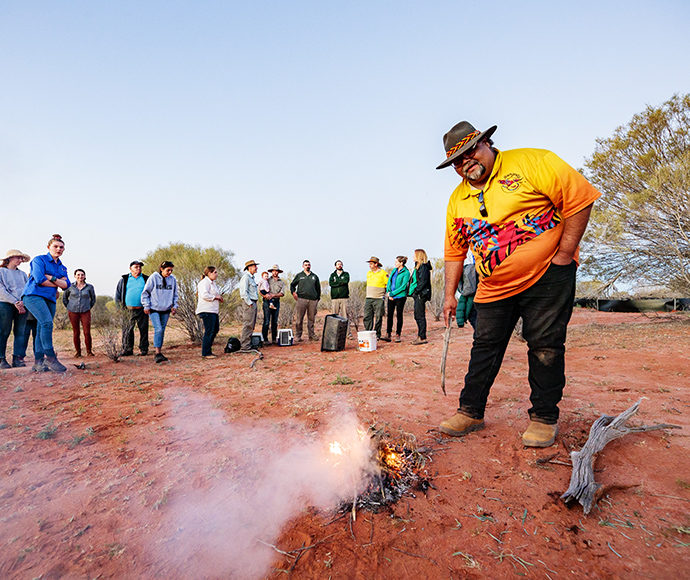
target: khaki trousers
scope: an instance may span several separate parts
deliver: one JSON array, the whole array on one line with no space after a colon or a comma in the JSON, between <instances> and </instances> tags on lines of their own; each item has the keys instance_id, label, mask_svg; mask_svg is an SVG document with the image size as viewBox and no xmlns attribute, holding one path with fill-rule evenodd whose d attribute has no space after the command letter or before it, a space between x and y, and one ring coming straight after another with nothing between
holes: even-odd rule
<instances>
[{"instance_id":1,"label":"khaki trousers","mask_svg":"<svg viewBox=\"0 0 690 580\"><path fill-rule=\"evenodd\" d=\"M295 314L295 336L297 340L301 339L303 328L303 321L305 313L307 314L307 323L309 339L311 340L315 340L316 336L314 328L315 318L318 306L318 300L311 300L300 298L297 299Z\"/></svg>"},{"instance_id":2,"label":"khaki trousers","mask_svg":"<svg viewBox=\"0 0 690 580\"><path fill-rule=\"evenodd\" d=\"M348 298L343 298L341 299L332 299L331 302L332 306L331 313L342 317L347 318L347 310Z\"/></svg>"},{"instance_id":3,"label":"khaki trousers","mask_svg":"<svg viewBox=\"0 0 690 580\"><path fill-rule=\"evenodd\" d=\"M252 301L252 305L249 305L243 300L240 305L243 325L240 340L242 350L249 350L251 347L251 338L254 331L257 315L257 301Z\"/></svg>"}]
</instances>

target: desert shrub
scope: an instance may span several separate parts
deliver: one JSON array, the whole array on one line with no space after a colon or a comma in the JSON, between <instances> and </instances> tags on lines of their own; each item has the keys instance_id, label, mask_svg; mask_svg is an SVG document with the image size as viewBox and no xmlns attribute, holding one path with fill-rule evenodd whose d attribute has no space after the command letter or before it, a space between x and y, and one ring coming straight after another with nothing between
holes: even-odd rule
<instances>
[{"instance_id":1,"label":"desert shrub","mask_svg":"<svg viewBox=\"0 0 690 580\"><path fill-rule=\"evenodd\" d=\"M105 305L104 322L97 327L97 331L102 340L102 350L107 357L117 363L124 350L123 339L123 335L130 330L133 324L131 320L131 314L129 310L118 307L112 300ZM107 322L105 317L107 314Z\"/></svg>"},{"instance_id":2,"label":"desert shrub","mask_svg":"<svg viewBox=\"0 0 690 580\"><path fill-rule=\"evenodd\" d=\"M293 320L296 306L296 302L289 290L289 286L286 282L287 291L284 297L280 299L280 309L278 317L278 324L279 328L290 328Z\"/></svg>"},{"instance_id":3,"label":"desert shrub","mask_svg":"<svg viewBox=\"0 0 690 580\"><path fill-rule=\"evenodd\" d=\"M238 272L232 262L234 253L216 246L210 247L186 244L178 242L159 247L148 253L144 259L144 272L148 275L158 270L158 265L167 259L175 264L173 273L178 283L179 291L179 302L176 316L182 323L190 339L195 343L200 343L203 336L203 324L196 314L197 298L197 284L202 278L204 269L208 266L216 266L218 273L216 284L224 297L231 295L239 280ZM232 299L221 304L219 315L221 324L231 318L239 301Z\"/></svg>"},{"instance_id":4,"label":"desert shrub","mask_svg":"<svg viewBox=\"0 0 690 580\"><path fill-rule=\"evenodd\" d=\"M92 327L97 328L110 324L111 312L108 307L109 302L114 304L113 298L109 296L96 296L96 303L91 311L91 323Z\"/></svg>"},{"instance_id":5,"label":"desert shrub","mask_svg":"<svg viewBox=\"0 0 690 580\"><path fill-rule=\"evenodd\" d=\"M55 316L53 320L53 325L56 330L64 330L70 327L69 317L68 312L62 301L62 293L60 293L56 303L56 311Z\"/></svg>"},{"instance_id":6,"label":"desert shrub","mask_svg":"<svg viewBox=\"0 0 690 580\"><path fill-rule=\"evenodd\" d=\"M355 327L355 331L359 331L360 320L363 316L364 307L366 296L366 281L351 281L349 285L350 296L349 296L347 308L347 315L349 323Z\"/></svg>"}]
</instances>

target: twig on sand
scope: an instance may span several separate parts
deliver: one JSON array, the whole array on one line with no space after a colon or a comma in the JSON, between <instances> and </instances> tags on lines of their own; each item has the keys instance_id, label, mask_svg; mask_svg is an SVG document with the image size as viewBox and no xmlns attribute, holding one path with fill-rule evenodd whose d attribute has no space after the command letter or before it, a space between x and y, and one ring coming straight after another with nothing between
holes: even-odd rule
<instances>
[{"instance_id":1,"label":"twig on sand","mask_svg":"<svg viewBox=\"0 0 690 580\"><path fill-rule=\"evenodd\" d=\"M665 429L681 429L678 425L664 424L636 427L630 427L626 423L637 412L642 398L637 403L616 417L604 414L594 422L591 428L589 437L581 451L572 451L571 456L573 467L569 488L561 497L566 503L576 499L583 506L585 515L590 512L595 500L595 495L602 486L595 481L593 468L597 453L601 451L608 442L630 433L634 433Z\"/></svg>"},{"instance_id":2,"label":"twig on sand","mask_svg":"<svg viewBox=\"0 0 690 580\"><path fill-rule=\"evenodd\" d=\"M257 358L254 359L250 365L250 368L253 368L256 362L263 359L263 353L260 352L256 350L253 352L256 352L258 354Z\"/></svg>"},{"instance_id":3,"label":"twig on sand","mask_svg":"<svg viewBox=\"0 0 690 580\"><path fill-rule=\"evenodd\" d=\"M432 559L425 556L412 553L404 551L394 547L392 547L392 549L399 552L410 556L419 558L427 560L433 563L438 566L438 563Z\"/></svg>"}]
</instances>

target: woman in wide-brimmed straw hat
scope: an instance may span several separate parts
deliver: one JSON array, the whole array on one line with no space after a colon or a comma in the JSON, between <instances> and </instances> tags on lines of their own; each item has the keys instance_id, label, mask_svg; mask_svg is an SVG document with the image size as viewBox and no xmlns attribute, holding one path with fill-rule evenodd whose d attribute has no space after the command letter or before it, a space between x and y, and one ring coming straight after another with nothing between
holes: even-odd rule
<instances>
[{"instance_id":1,"label":"woman in wide-brimmed straw hat","mask_svg":"<svg viewBox=\"0 0 690 580\"><path fill-rule=\"evenodd\" d=\"M25 355L26 345L24 341L25 328L27 313L22 300L22 293L28 278L26 273L18 269L19 264L30 261L30 257L19 250L13 249L8 251L5 257L0 264L0 369L25 366L23 359ZM7 342L12 331L14 332L14 339L12 365L6 359L6 350Z\"/></svg>"}]
</instances>

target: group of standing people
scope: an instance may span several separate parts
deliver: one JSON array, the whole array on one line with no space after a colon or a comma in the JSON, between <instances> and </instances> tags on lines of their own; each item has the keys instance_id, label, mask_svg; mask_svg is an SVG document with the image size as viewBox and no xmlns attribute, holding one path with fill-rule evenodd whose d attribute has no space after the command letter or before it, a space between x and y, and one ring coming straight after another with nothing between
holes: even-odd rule
<instances>
[{"instance_id":1,"label":"group of standing people","mask_svg":"<svg viewBox=\"0 0 690 580\"><path fill-rule=\"evenodd\" d=\"M407 298L412 297L414 301L414 318L417 325L417 338L412 341L413 345L427 344L426 304L431 298L431 275L432 267L424 249L416 249L414 255L414 267L411 273L406 265L408 260L406 256L397 256L392 271L388 274L377 257L373 256L368 260L369 268L367 276L366 296L364 310L364 321L365 330L375 330L378 339L391 343L394 320L396 324L395 342L401 342L404 309ZM386 335L382 336L383 315L387 305L387 320Z\"/></svg>"},{"instance_id":2,"label":"group of standing people","mask_svg":"<svg viewBox=\"0 0 690 580\"><path fill-rule=\"evenodd\" d=\"M390 342L394 323L396 321L395 342L401 342L404 306L408 297L414 298L414 316L418 329L418 336L411 344L423 344L427 343L425 305L431 298L431 265L424 249L416 249L415 254L415 266L411 273L406 266L407 256L398 256L390 276L377 257L372 256L368 261L370 269L367 275L366 293L363 322L366 330L374 329L381 340ZM262 337L265 344L277 344L277 324L280 307L280 300L285 294L286 286L279 276L282 271L277 264L262 274L261 280L257 281L255 277L259 264L252 259L245 263L244 272L239 285L243 326L240 339L240 352L252 351L251 340L256 322L259 296L263 298L263 318ZM307 334L310 341L317 340L315 320L321 293L321 283L318 276L312 271L310 260L303 260L302 270L294 277L288 289L296 301L294 325L296 343L303 340L305 315L307 319ZM331 313L349 319L348 307L350 275L344 269L342 260L336 260L335 267L329 278L331 297ZM381 336L383 318L388 304L387 331L385 337ZM268 336L270 328L271 343Z\"/></svg>"},{"instance_id":3,"label":"group of standing people","mask_svg":"<svg viewBox=\"0 0 690 580\"><path fill-rule=\"evenodd\" d=\"M115 295L115 303L129 312L123 328L123 349L122 356L132 356L134 348L134 327L138 328L140 336L139 345L139 354L146 357L149 353L149 320L154 329L154 362L161 363L169 360L162 352L166 328L170 316L176 313L179 301L179 290L176 278L173 274L174 264L170 261L163 261L155 272L148 276L142 273L143 262L135 260L130 263L130 272L122 276L118 282Z\"/></svg>"},{"instance_id":4,"label":"group of standing people","mask_svg":"<svg viewBox=\"0 0 690 580\"><path fill-rule=\"evenodd\" d=\"M53 345L53 322L59 290L67 291L71 285L67 270L60 260L60 256L64 253L65 245L60 234L53 234L47 245L48 253L31 258L19 250L9 250L0 265L0 368L23 367L29 338L35 328L34 343L34 361L33 370L39 372L48 371L63 372L67 369L58 361ZM14 333L13 355L11 364L7 361L6 354L7 341L11 332ZM19 264L30 261L30 275L18 269ZM85 290L85 275L75 296Z\"/></svg>"}]
</instances>

